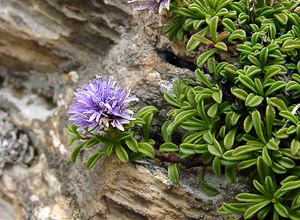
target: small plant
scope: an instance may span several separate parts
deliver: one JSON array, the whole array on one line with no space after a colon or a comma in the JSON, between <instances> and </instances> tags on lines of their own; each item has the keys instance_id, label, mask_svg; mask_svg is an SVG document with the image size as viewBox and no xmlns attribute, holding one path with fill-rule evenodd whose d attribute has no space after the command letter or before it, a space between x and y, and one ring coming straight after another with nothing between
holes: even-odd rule
<instances>
[{"instance_id":1,"label":"small plant","mask_svg":"<svg viewBox=\"0 0 300 220\"><path fill-rule=\"evenodd\" d=\"M167 162L169 179L176 185L180 180L179 169L197 166L204 167L199 174L199 185L209 196L217 195L218 191L204 181L205 167L210 165L216 175L224 174L229 181L235 182L237 172L246 171L253 182L253 191L236 195L237 203L224 203L218 212L226 215L241 214L247 219L255 218L264 219L300 219L300 101L300 2L295 0L270 1L262 0L175 0L171 1L138 1L144 4L148 3L154 6L167 6L170 2L169 14L171 23L165 27L164 32L170 39L176 39L186 43L186 50L198 54L196 60L197 68L194 79L179 79L174 82L172 91L164 94L164 98L172 107L168 113L169 119L162 124L162 135L163 143L156 142L150 138L150 132L152 119L157 109L152 106L145 107L135 114L127 108L130 101L136 101L136 97L131 97L112 82L110 91L117 94L123 94L120 103L113 100L107 105L106 101L100 100L100 108L94 113L90 108L91 102L85 102L95 95L91 101L98 100L98 94L103 87L84 86L75 93L76 101L70 108L71 118L76 123L68 129L79 145L71 155L74 162L79 151L103 143L106 147L99 147L99 151L88 160L87 167L91 168L100 157L114 151L119 159L124 162L147 156L153 159ZM113 109L117 106L122 113L115 114ZM88 94L89 99L82 96ZM110 95L110 98L120 96Z\"/></svg>"},{"instance_id":2,"label":"small plant","mask_svg":"<svg viewBox=\"0 0 300 220\"><path fill-rule=\"evenodd\" d=\"M68 111L70 120L74 121L73 125L69 126L68 130L72 138L71 143L77 141L78 145L73 151L71 161L75 162L80 151L84 149L97 148L96 152L93 152L86 163L86 168L91 169L102 156L109 155L114 152L120 161L127 162L137 157L141 157L148 156L154 159L154 151L151 145L153 141L149 139L149 129L153 116L153 112L158 111L153 107L149 107L142 109L133 119L133 111L129 109L129 104L134 101L139 101L136 97L131 95L124 90L111 78L98 78L82 86L75 92L75 100L70 106ZM144 139L137 141L135 134L131 129L136 125L142 125L144 132Z\"/></svg>"}]
</instances>

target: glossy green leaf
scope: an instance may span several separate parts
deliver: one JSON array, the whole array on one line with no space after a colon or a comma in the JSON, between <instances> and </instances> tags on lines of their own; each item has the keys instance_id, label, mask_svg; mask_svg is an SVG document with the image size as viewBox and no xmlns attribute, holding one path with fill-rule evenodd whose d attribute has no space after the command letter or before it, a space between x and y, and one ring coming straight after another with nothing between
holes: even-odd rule
<instances>
[{"instance_id":1,"label":"glossy green leaf","mask_svg":"<svg viewBox=\"0 0 300 220\"><path fill-rule=\"evenodd\" d=\"M211 20L210 18L208 23L209 27L209 31L211 36L213 40L215 40L217 36L217 32L219 17L217 16L212 17Z\"/></svg>"},{"instance_id":2,"label":"glossy green leaf","mask_svg":"<svg viewBox=\"0 0 300 220\"><path fill-rule=\"evenodd\" d=\"M234 87L232 87L231 90L232 94L236 97L244 101L245 101L248 95L248 94L245 90Z\"/></svg>"},{"instance_id":3,"label":"glossy green leaf","mask_svg":"<svg viewBox=\"0 0 300 220\"><path fill-rule=\"evenodd\" d=\"M207 113L209 117L213 118L217 115L218 109L218 103L213 104L208 110Z\"/></svg>"},{"instance_id":4,"label":"glossy green leaf","mask_svg":"<svg viewBox=\"0 0 300 220\"><path fill-rule=\"evenodd\" d=\"M181 106L178 100L173 96L168 93L164 93L164 99L170 104L177 107L181 107Z\"/></svg>"},{"instance_id":5,"label":"glossy green leaf","mask_svg":"<svg viewBox=\"0 0 300 220\"><path fill-rule=\"evenodd\" d=\"M249 107L255 107L259 106L262 102L263 101L263 97L253 94L255 93L250 93L247 97L245 101L245 105Z\"/></svg>"},{"instance_id":6,"label":"glossy green leaf","mask_svg":"<svg viewBox=\"0 0 300 220\"><path fill-rule=\"evenodd\" d=\"M228 180L232 183L234 183L236 180L236 170L234 166L225 166L225 176L227 180Z\"/></svg>"},{"instance_id":7,"label":"glossy green leaf","mask_svg":"<svg viewBox=\"0 0 300 220\"><path fill-rule=\"evenodd\" d=\"M270 203L272 201L267 200L265 201L263 201L251 206L251 207L246 210L244 214L245 219L249 219L253 217L258 211L262 209Z\"/></svg>"},{"instance_id":8,"label":"glossy green leaf","mask_svg":"<svg viewBox=\"0 0 300 220\"><path fill-rule=\"evenodd\" d=\"M178 184L179 182L179 176L178 165L176 164L172 164L168 166L168 177L170 181L174 184Z\"/></svg>"},{"instance_id":9,"label":"glossy green leaf","mask_svg":"<svg viewBox=\"0 0 300 220\"><path fill-rule=\"evenodd\" d=\"M253 127L253 123L251 115L248 115L244 121L243 125L244 127L245 132L248 133L250 132Z\"/></svg>"},{"instance_id":10,"label":"glossy green leaf","mask_svg":"<svg viewBox=\"0 0 300 220\"><path fill-rule=\"evenodd\" d=\"M167 142L169 143L165 143L160 146L159 151L162 152L178 152L179 149L177 145L173 143Z\"/></svg>"},{"instance_id":11,"label":"glossy green leaf","mask_svg":"<svg viewBox=\"0 0 300 220\"><path fill-rule=\"evenodd\" d=\"M115 147L115 152L118 158L121 162L127 163L129 159L128 155L126 151L122 145L118 144Z\"/></svg>"},{"instance_id":12,"label":"glossy green leaf","mask_svg":"<svg viewBox=\"0 0 300 220\"><path fill-rule=\"evenodd\" d=\"M80 144L72 151L71 158L72 163L75 163L79 153L82 149L86 143L87 142L83 142Z\"/></svg>"},{"instance_id":13,"label":"glossy green leaf","mask_svg":"<svg viewBox=\"0 0 300 220\"><path fill-rule=\"evenodd\" d=\"M138 152L138 145L137 140L133 137L132 136L128 137L125 141L125 142L128 148L134 152Z\"/></svg>"},{"instance_id":14,"label":"glossy green leaf","mask_svg":"<svg viewBox=\"0 0 300 220\"><path fill-rule=\"evenodd\" d=\"M199 57L197 59L197 66L199 67L203 67L203 66L211 56L217 52L219 50L216 48L212 48L214 49L211 49L205 52L201 53Z\"/></svg>"},{"instance_id":15,"label":"glossy green leaf","mask_svg":"<svg viewBox=\"0 0 300 220\"><path fill-rule=\"evenodd\" d=\"M219 157L215 157L212 164L212 168L214 173L218 176L222 175L221 174L221 158Z\"/></svg>"},{"instance_id":16,"label":"glossy green leaf","mask_svg":"<svg viewBox=\"0 0 300 220\"><path fill-rule=\"evenodd\" d=\"M208 80L204 73L199 69L196 69L195 74L196 76L206 87L211 88L212 88L212 84L211 84L210 80Z\"/></svg>"},{"instance_id":17,"label":"glossy green leaf","mask_svg":"<svg viewBox=\"0 0 300 220\"><path fill-rule=\"evenodd\" d=\"M138 151L146 156L150 157L150 158L154 159L154 155L155 155L154 151L153 146L148 143L142 142L137 145L139 145L138 150Z\"/></svg>"},{"instance_id":18,"label":"glossy green leaf","mask_svg":"<svg viewBox=\"0 0 300 220\"><path fill-rule=\"evenodd\" d=\"M257 135L262 142L266 144L267 142L264 136L262 128L261 119L260 113L256 110L252 112L252 119L255 130Z\"/></svg>"},{"instance_id":19,"label":"glossy green leaf","mask_svg":"<svg viewBox=\"0 0 300 220\"><path fill-rule=\"evenodd\" d=\"M228 51L227 45L223 42L217 42L214 46L214 47L223 51Z\"/></svg>"},{"instance_id":20,"label":"glossy green leaf","mask_svg":"<svg viewBox=\"0 0 300 220\"><path fill-rule=\"evenodd\" d=\"M237 129L232 129L232 131L231 129L225 137L224 140L224 146L227 150L232 148L233 145L235 140L236 130Z\"/></svg>"},{"instance_id":21,"label":"glossy green leaf","mask_svg":"<svg viewBox=\"0 0 300 220\"><path fill-rule=\"evenodd\" d=\"M96 153L89 157L89 158L86 164L87 169L92 169L95 165L98 160L105 154L98 152Z\"/></svg>"}]
</instances>

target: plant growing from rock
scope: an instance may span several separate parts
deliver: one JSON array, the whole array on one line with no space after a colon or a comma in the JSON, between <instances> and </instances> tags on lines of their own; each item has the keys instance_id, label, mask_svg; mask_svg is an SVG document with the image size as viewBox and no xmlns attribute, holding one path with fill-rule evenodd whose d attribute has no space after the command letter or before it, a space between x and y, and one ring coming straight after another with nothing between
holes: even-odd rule
<instances>
[{"instance_id":1,"label":"plant growing from rock","mask_svg":"<svg viewBox=\"0 0 300 220\"><path fill-rule=\"evenodd\" d=\"M151 105L142 109L120 130L117 125L104 130L104 136L94 130L84 129L84 135L78 133L78 127L73 126L69 129L75 140L83 141L73 152L73 161L82 147L90 147L102 142L114 149L117 156L121 161L126 162L130 159L140 158L146 156L168 162L168 172L170 180L174 183L179 183L179 171L180 167L211 166L216 175L224 174L229 181L235 181L236 173L244 170L249 173L253 183L253 192L238 194L236 203L224 203L219 210L219 214L243 214L245 219L255 218L262 219L280 219L285 218L300 219L300 117L299 113L300 83L300 28L299 1L291 0L273 1L247 0L179 0L171 2L169 12L172 22L163 30L168 37L186 42L186 51L199 52L196 61L198 68L195 72L195 79L178 79L173 85L173 91L164 94L164 98L173 108L168 112L169 118L162 126L162 138L165 143L157 143L149 138L152 118L157 109ZM216 195L216 190L204 182L203 171L199 176L201 189L211 195ZM89 169L100 156L95 156L108 147L100 149L87 163ZM183 131L182 138L174 140L173 134L178 130ZM226 57L236 54L237 63L230 63ZM135 134L136 126L142 127L143 135L139 136ZM111 136L110 129L118 131ZM113 150L105 150L107 155Z\"/></svg>"}]
</instances>

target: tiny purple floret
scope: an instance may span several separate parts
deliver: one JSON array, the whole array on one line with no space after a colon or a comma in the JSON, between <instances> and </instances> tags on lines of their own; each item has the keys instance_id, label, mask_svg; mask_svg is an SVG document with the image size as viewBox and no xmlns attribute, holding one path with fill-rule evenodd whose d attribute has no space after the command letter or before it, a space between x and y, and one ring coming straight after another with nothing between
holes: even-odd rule
<instances>
[{"instance_id":1,"label":"tiny purple floret","mask_svg":"<svg viewBox=\"0 0 300 220\"><path fill-rule=\"evenodd\" d=\"M134 120L133 115L133 111L129 110L128 107L129 103L133 101L138 101L138 98L134 96L130 96L130 93L121 88L118 83L114 81L111 77L103 78L99 77L86 84L85 84L78 88L74 94L74 102L70 106L68 112L69 116L69 120L74 121L74 124L80 128L77 128L81 131L85 130L94 132L110 127L110 126L115 127L124 132L123 124L128 124L130 120Z\"/></svg>"},{"instance_id":2,"label":"tiny purple floret","mask_svg":"<svg viewBox=\"0 0 300 220\"><path fill-rule=\"evenodd\" d=\"M169 9L170 1L171 0L128 0L128 3L132 3L136 2L138 5L139 6L134 9L137 10L156 10L154 9L159 8L159 13L165 8Z\"/></svg>"}]
</instances>

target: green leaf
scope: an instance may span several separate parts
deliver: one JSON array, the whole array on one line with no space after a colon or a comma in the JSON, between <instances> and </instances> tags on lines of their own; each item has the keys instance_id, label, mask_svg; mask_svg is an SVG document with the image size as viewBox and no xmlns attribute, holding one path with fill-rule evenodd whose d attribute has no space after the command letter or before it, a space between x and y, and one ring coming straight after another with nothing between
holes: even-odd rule
<instances>
[{"instance_id":1,"label":"green leaf","mask_svg":"<svg viewBox=\"0 0 300 220\"><path fill-rule=\"evenodd\" d=\"M212 93L212 98L219 104L223 103L222 102L222 100L223 94L221 89L220 89L217 91Z\"/></svg>"},{"instance_id":2,"label":"green leaf","mask_svg":"<svg viewBox=\"0 0 300 220\"><path fill-rule=\"evenodd\" d=\"M236 128L231 130L230 130L228 134L225 136L224 141L224 146L227 150L232 148L233 144L234 144L236 132Z\"/></svg>"},{"instance_id":3,"label":"green leaf","mask_svg":"<svg viewBox=\"0 0 300 220\"><path fill-rule=\"evenodd\" d=\"M156 107L152 106L148 106L144 107L137 112L139 113L136 113L135 117L143 117L149 113L149 112L153 113L158 112L158 109Z\"/></svg>"},{"instance_id":4,"label":"green leaf","mask_svg":"<svg viewBox=\"0 0 300 220\"><path fill-rule=\"evenodd\" d=\"M284 50L289 50L300 49L300 41L299 39L295 40L297 39L293 40L295 39L289 39L287 40L283 43L283 44L281 49Z\"/></svg>"},{"instance_id":5,"label":"green leaf","mask_svg":"<svg viewBox=\"0 0 300 220\"><path fill-rule=\"evenodd\" d=\"M248 55L247 57L250 62L259 67L262 67L262 65L256 57L252 55Z\"/></svg>"},{"instance_id":6,"label":"green leaf","mask_svg":"<svg viewBox=\"0 0 300 220\"><path fill-rule=\"evenodd\" d=\"M211 74L216 72L216 66L217 68L216 59L215 61L214 57L212 57L208 59L207 65L209 73L211 73Z\"/></svg>"},{"instance_id":7,"label":"green leaf","mask_svg":"<svg viewBox=\"0 0 300 220\"><path fill-rule=\"evenodd\" d=\"M285 87L286 85L286 83L282 81L279 81L275 82L271 85L267 91L266 90L265 96L268 96L277 91Z\"/></svg>"},{"instance_id":8,"label":"green leaf","mask_svg":"<svg viewBox=\"0 0 300 220\"><path fill-rule=\"evenodd\" d=\"M193 38L202 44L204 44L208 45L213 44L213 41L210 40L203 36L195 35L194 34Z\"/></svg>"},{"instance_id":9,"label":"green leaf","mask_svg":"<svg viewBox=\"0 0 300 220\"><path fill-rule=\"evenodd\" d=\"M260 79L256 78L254 79L255 85L259 95L264 97L264 93L262 81ZM251 73L260 72L261 72L260 68L256 68L256 72L255 70Z\"/></svg>"},{"instance_id":10,"label":"green leaf","mask_svg":"<svg viewBox=\"0 0 300 220\"><path fill-rule=\"evenodd\" d=\"M248 204L246 203L233 203L227 204L229 203L223 203L221 208L218 211L219 214L229 215L232 214L240 214L244 213L244 212L248 206Z\"/></svg>"},{"instance_id":11,"label":"green leaf","mask_svg":"<svg viewBox=\"0 0 300 220\"><path fill-rule=\"evenodd\" d=\"M104 155L104 153L98 152L94 154L90 157L89 158L86 164L87 169L89 169L89 170L93 168L98 160Z\"/></svg>"},{"instance_id":12,"label":"green leaf","mask_svg":"<svg viewBox=\"0 0 300 220\"><path fill-rule=\"evenodd\" d=\"M203 66L206 62L212 55L218 51L218 49L216 48L212 48L214 49L211 49L201 54L197 59L197 66L199 67L203 67Z\"/></svg>"},{"instance_id":13,"label":"green leaf","mask_svg":"<svg viewBox=\"0 0 300 220\"><path fill-rule=\"evenodd\" d=\"M237 46L237 50L245 54L250 55L253 51L253 50L250 46L243 44Z\"/></svg>"},{"instance_id":14,"label":"green leaf","mask_svg":"<svg viewBox=\"0 0 300 220\"><path fill-rule=\"evenodd\" d=\"M254 146L242 145L244 146L240 146L235 149L234 148L233 155L233 156L237 156L250 153L250 152L262 150L262 147L260 146Z\"/></svg>"},{"instance_id":15,"label":"green leaf","mask_svg":"<svg viewBox=\"0 0 300 220\"><path fill-rule=\"evenodd\" d=\"M284 183L280 189L282 191L289 191L300 188L300 180L295 180L297 181L290 181L286 183Z\"/></svg>"},{"instance_id":16,"label":"green leaf","mask_svg":"<svg viewBox=\"0 0 300 220\"><path fill-rule=\"evenodd\" d=\"M204 102L202 99L201 101L197 103L197 111L201 118L206 122L210 121L209 120L207 115L206 112L204 104Z\"/></svg>"},{"instance_id":17,"label":"green leaf","mask_svg":"<svg viewBox=\"0 0 300 220\"><path fill-rule=\"evenodd\" d=\"M233 31L230 35L228 39L229 42L231 43L235 43L234 40L237 40L242 41L246 40L247 36L246 38L246 32L244 30L240 29Z\"/></svg>"},{"instance_id":18,"label":"green leaf","mask_svg":"<svg viewBox=\"0 0 300 220\"><path fill-rule=\"evenodd\" d=\"M268 148L265 146L263 149L262 154L262 158L264 161L266 165L271 166L272 164L272 160L268 153Z\"/></svg>"},{"instance_id":19,"label":"green leaf","mask_svg":"<svg viewBox=\"0 0 300 220\"><path fill-rule=\"evenodd\" d=\"M212 168L214 173L218 176L222 175L221 174L221 158L219 157L215 157L212 164Z\"/></svg>"},{"instance_id":20,"label":"green leaf","mask_svg":"<svg viewBox=\"0 0 300 220\"><path fill-rule=\"evenodd\" d=\"M159 150L161 153L164 152L178 152L178 150L179 150L177 145L173 143L167 142L169 143L165 143L160 146Z\"/></svg>"},{"instance_id":21,"label":"green leaf","mask_svg":"<svg viewBox=\"0 0 300 220\"><path fill-rule=\"evenodd\" d=\"M208 116L212 118L216 117L218 110L218 103L213 104L210 108L209 108L207 112Z\"/></svg>"},{"instance_id":22,"label":"green leaf","mask_svg":"<svg viewBox=\"0 0 300 220\"><path fill-rule=\"evenodd\" d=\"M271 97L273 98L267 98L267 103L272 106L277 108L280 111L287 110L286 104L280 99L276 97Z\"/></svg>"},{"instance_id":23,"label":"green leaf","mask_svg":"<svg viewBox=\"0 0 300 220\"><path fill-rule=\"evenodd\" d=\"M245 169L255 165L257 163L257 159L256 158L254 159L245 160L240 163L239 162L238 168L241 169Z\"/></svg>"},{"instance_id":24,"label":"green leaf","mask_svg":"<svg viewBox=\"0 0 300 220\"><path fill-rule=\"evenodd\" d=\"M252 112L252 122L253 120L255 130L257 135L261 141L265 144L267 143L267 142L264 136L262 128L261 118L260 113L256 110Z\"/></svg>"},{"instance_id":25,"label":"green leaf","mask_svg":"<svg viewBox=\"0 0 300 220\"><path fill-rule=\"evenodd\" d=\"M196 115L197 111L194 109L190 110L187 110L183 111L176 116L174 120L174 122L176 125L177 126L181 124L183 122L192 117Z\"/></svg>"},{"instance_id":26,"label":"green leaf","mask_svg":"<svg viewBox=\"0 0 300 220\"><path fill-rule=\"evenodd\" d=\"M259 56L259 60L260 62L263 66L267 65L268 58L268 54L269 52L268 47L264 47L261 51Z\"/></svg>"},{"instance_id":27,"label":"green leaf","mask_svg":"<svg viewBox=\"0 0 300 220\"><path fill-rule=\"evenodd\" d=\"M209 30L210 34L213 40L215 40L217 36L218 21L219 17L217 16L215 16L208 20Z\"/></svg>"},{"instance_id":28,"label":"green leaf","mask_svg":"<svg viewBox=\"0 0 300 220\"><path fill-rule=\"evenodd\" d=\"M176 164L172 164L168 166L168 177L170 181L174 184L178 184L179 182L179 176L178 165Z\"/></svg>"},{"instance_id":29,"label":"green leaf","mask_svg":"<svg viewBox=\"0 0 300 220\"><path fill-rule=\"evenodd\" d=\"M251 107L255 107L259 106L262 102L263 101L263 97L255 95L254 93L250 93L247 97L245 103L246 106Z\"/></svg>"},{"instance_id":30,"label":"green leaf","mask_svg":"<svg viewBox=\"0 0 300 220\"><path fill-rule=\"evenodd\" d=\"M167 142L171 141L172 137L171 139L171 135L168 131L168 127L172 124L170 121L165 121L167 122L164 122L161 129L162 133L162 136L165 142Z\"/></svg>"},{"instance_id":31,"label":"green leaf","mask_svg":"<svg viewBox=\"0 0 300 220\"><path fill-rule=\"evenodd\" d=\"M82 149L86 143L87 142L83 142L80 144L72 151L71 158L72 163L75 163L79 153Z\"/></svg>"},{"instance_id":32,"label":"green leaf","mask_svg":"<svg viewBox=\"0 0 300 220\"><path fill-rule=\"evenodd\" d=\"M293 139L291 143L291 153L292 155L296 155L300 150L300 143L298 139Z\"/></svg>"},{"instance_id":33,"label":"green leaf","mask_svg":"<svg viewBox=\"0 0 300 220\"><path fill-rule=\"evenodd\" d=\"M154 149L153 146L148 143L144 142L142 142L138 144L138 151L146 156L151 157L149 158L154 159L155 155Z\"/></svg>"},{"instance_id":34,"label":"green leaf","mask_svg":"<svg viewBox=\"0 0 300 220\"><path fill-rule=\"evenodd\" d=\"M244 215L245 219L249 219L253 217L257 212L269 204L270 204L271 201L267 200L265 201L260 202L257 204L253 205L245 211Z\"/></svg>"},{"instance_id":35,"label":"green leaf","mask_svg":"<svg viewBox=\"0 0 300 220\"><path fill-rule=\"evenodd\" d=\"M122 145L118 144L115 147L115 152L118 158L121 162L127 163L129 159L128 155L126 151Z\"/></svg>"},{"instance_id":36,"label":"green leaf","mask_svg":"<svg viewBox=\"0 0 300 220\"><path fill-rule=\"evenodd\" d=\"M224 25L225 29L226 29L230 32L236 31L235 30L236 28L234 23L233 23L231 19L225 18L222 20L222 24Z\"/></svg>"},{"instance_id":37,"label":"green leaf","mask_svg":"<svg viewBox=\"0 0 300 220\"><path fill-rule=\"evenodd\" d=\"M204 179L204 171L202 170L200 171L199 172L199 185L202 190L206 195L211 196L215 196L219 193L217 189L210 184L207 183Z\"/></svg>"},{"instance_id":38,"label":"green leaf","mask_svg":"<svg viewBox=\"0 0 300 220\"><path fill-rule=\"evenodd\" d=\"M214 143L213 144L209 144L208 147L208 151L213 155L220 157L222 156L223 152L222 148L219 143L216 139L214 139Z\"/></svg>"},{"instance_id":39,"label":"green leaf","mask_svg":"<svg viewBox=\"0 0 300 220\"><path fill-rule=\"evenodd\" d=\"M264 208L258 212L257 217L259 220L263 220L267 218L266 217L270 211L271 210L270 206L268 206Z\"/></svg>"},{"instance_id":40,"label":"green leaf","mask_svg":"<svg viewBox=\"0 0 300 220\"><path fill-rule=\"evenodd\" d=\"M294 160L287 157L282 157L276 161L282 166L287 169L290 169L294 167L295 165L295 164Z\"/></svg>"},{"instance_id":41,"label":"green leaf","mask_svg":"<svg viewBox=\"0 0 300 220\"><path fill-rule=\"evenodd\" d=\"M133 137L132 136L128 137L126 140L125 138L125 142L129 149L133 151L134 152L138 152L138 143L136 139Z\"/></svg>"},{"instance_id":42,"label":"green leaf","mask_svg":"<svg viewBox=\"0 0 300 220\"><path fill-rule=\"evenodd\" d=\"M241 202L251 203L255 203L262 202L266 200L264 196L256 194L248 193L241 193L236 196L236 199Z\"/></svg>"},{"instance_id":43,"label":"green leaf","mask_svg":"<svg viewBox=\"0 0 300 220\"><path fill-rule=\"evenodd\" d=\"M211 88L212 88L212 84L211 83L200 69L196 69L195 74L196 76L206 87Z\"/></svg>"},{"instance_id":44,"label":"green leaf","mask_svg":"<svg viewBox=\"0 0 300 220\"><path fill-rule=\"evenodd\" d=\"M170 104L172 105L180 108L181 106L178 100L173 96L168 93L164 93L164 95L163 95L165 100Z\"/></svg>"},{"instance_id":45,"label":"green leaf","mask_svg":"<svg viewBox=\"0 0 300 220\"><path fill-rule=\"evenodd\" d=\"M225 176L227 180L228 180L232 183L234 183L236 180L236 170L234 166L225 166Z\"/></svg>"},{"instance_id":46,"label":"green leaf","mask_svg":"<svg viewBox=\"0 0 300 220\"><path fill-rule=\"evenodd\" d=\"M298 121L299 122L298 118L289 111L285 110L281 111L280 111L279 115L283 117L288 120L297 125Z\"/></svg>"},{"instance_id":47,"label":"green leaf","mask_svg":"<svg viewBox=\"0 0 300 220\"><path fill-rule=\"evenodd\" d=\"M288 218L289 214L287 209L279 202L275 202L274 205L275 210L277 211L279 215L283 217Z\"/></svg>"},{"instance_id":48,"label":"green leaf","mask_svg":"<svg viewBox=\"0 0 300 220\"><path fill-rule=\"evenodd\" d=\"M241 75L243 74L239 75L239 79L242 84L251 90L255 93L258 93L256 89L256 86L252 79L249 76L245 75Z\"/></svg>"},{"instance_id":49,"label":"green leaf","mask_svg":"<svg viewBox=\"0 0 300 220\"><path fill-rule=\"evenodd\" d=\"M144 138L145 140L149 140L149 136L152 123L153 116L153 112L149 112L143 116L143 118L145 122L146 123L142 125Z\"/></svg>"},{"instance_id":50,"label":"green leaf","mask_svg":"<svg viewBox=\"0 0 300 220\"><path fill-rule=\"evenodd\" d=\"M248 115L244 121L244 125L243 123L244 127L244 129L246 133L249 133L251 130L253 126L253 123L251 115Z\"/></svg>"},{"instance_id":51,"label":"green leaf","mask_svg":"<svg viewBox=\"0 0 300 220\"><path fill-rule=\"evenodd\" d=\"M217 42L214 46L214 47L223 51L227 51L228 50L227 45L223 42Z\"/></svg>"},{"instance_id":52,"label":"green leaf","mask_svg":"<svg viewBox=\"0 0 300 220\"><path fill-rule=\"evenodd\" d=\"M214 138L211 132L209 131L208 131L204 133L203 137L205 141L209 144L213 144L214 142Z\"/></svg>"},{"instance_id":53,"label":"green leaf","mask_svg":"<svg viewBox=\"0 0 300 220\"><path fill-rule=\"evenodd\" d=\"M265 117L266 123L266 128L267 136L270 138L272 135L272 131L273 125L275 118L275 110L271 105L267 105L266 110L266 119Z\"/></svg>"},{"instance_id":54,"label":"green leaf","mask_svg":"<svg viewBox=\"0 0 300 220\"><path fill-rule=\"evenodd\" d=\"M231 93L236 97L244 101L245 101L248 95L248 94L245 90L234 87L231 88Z\"/></svg>"},{"instance_id":55,"label":"green leaf","mask_svg":"<svg viewBox=\"0 0 300 220\"><path fill-rule=\"evenodd\" d=\"M275 138L271 138L267 144L266 145L267 148L271 150L275 150L275 151L279 150L279 146L278 146L280 142L279 141L274 139Z\"/></svg>"}]
</instances>

